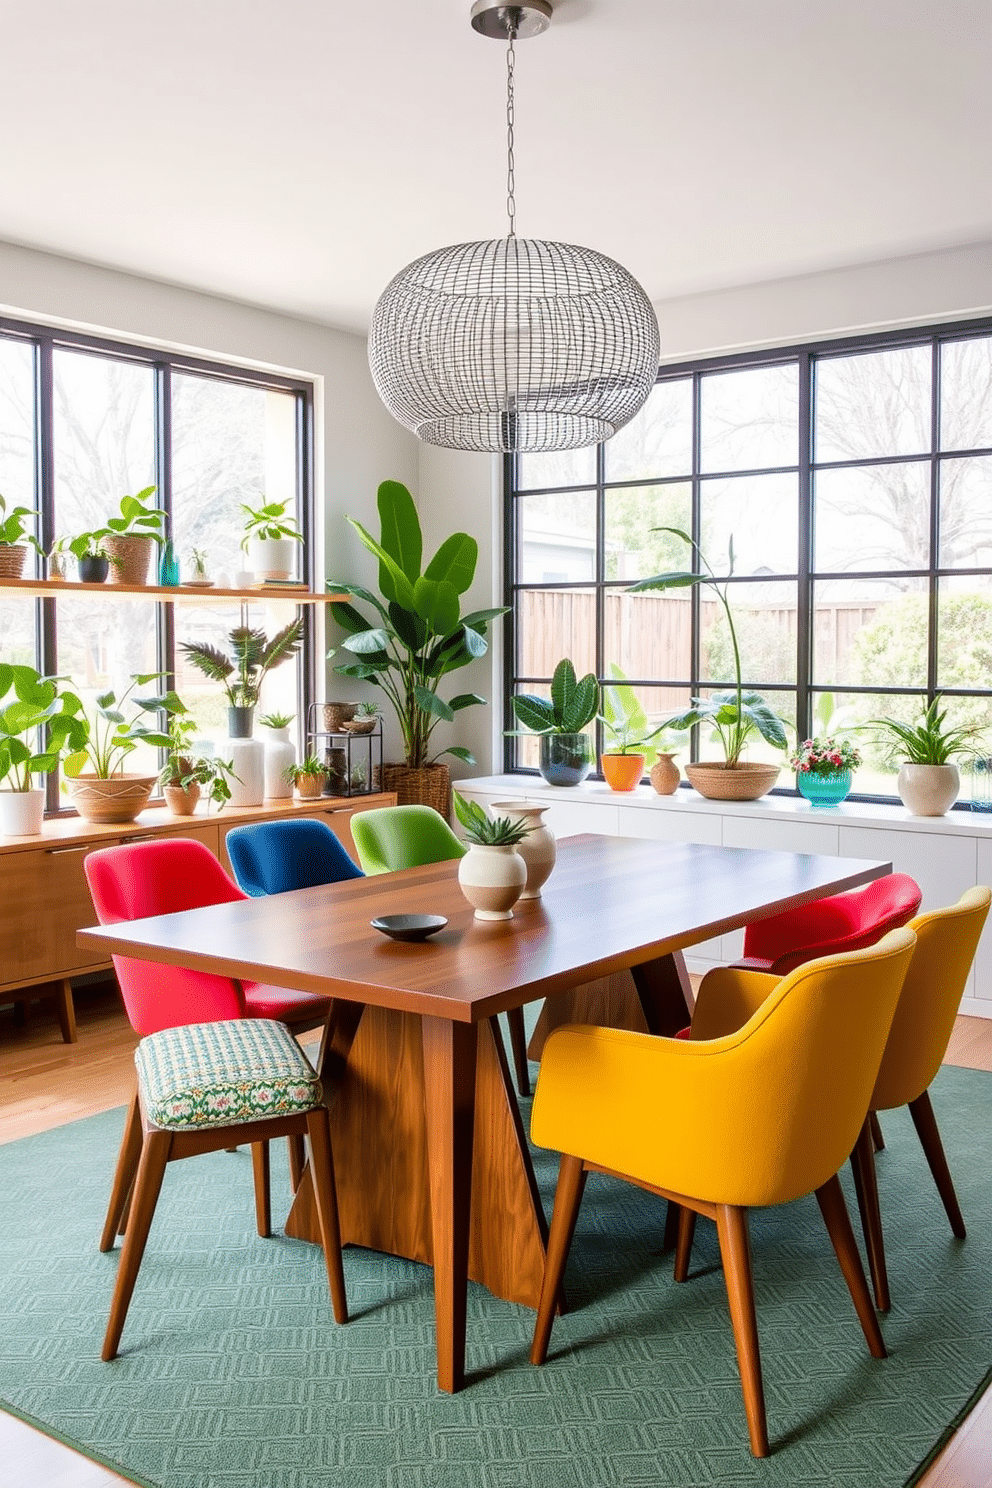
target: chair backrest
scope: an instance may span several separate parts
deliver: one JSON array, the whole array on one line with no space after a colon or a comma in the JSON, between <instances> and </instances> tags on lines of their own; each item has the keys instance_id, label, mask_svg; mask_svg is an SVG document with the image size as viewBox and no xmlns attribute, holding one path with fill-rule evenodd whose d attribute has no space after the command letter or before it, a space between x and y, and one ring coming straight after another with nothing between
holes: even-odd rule
<instances>
[{"instance_id":1,"label":"chair backrest","mask_svg":"<svg viewBox=\"0 0 992 1488\"><path fill-rule=\"evenodd\" d=\"M439 813L425 805L412 804L380 808L358 813L351 820L351 830L362 866L366 874L373 875L462 857L467 850Z\"/></svg>"},{"instance_id":2,"label":"chair backrest","mask_svg":"<svg viewBox=\"0 0 992 1488\"><path fill-rule=\"evenodd\" d=\"M989 910L992 893L987 886L976 886L966 891L956 905L926 913L909 922L918 939L896 1011L871 1103L874 1109L889 1109L917 1099L931 1084L943 1059L969 972Z\"/></svg>"},{"instance_id":3,"label":"chair backrest","mask_svg":"<svg viewBox=\"0 0 992 1488\"><path fill-rule=\"evenodd\" d=\"M83 859L84 870L97 917L105 925L215 904L239 901L245 898L207 847L194 839L172 838L135 842L92 852ZM225 977L114 955L113 960L130 1024L142 1036L170 1027L246 1016L244 997L237 983Z\"/></svg>"},{"instance_id":4,"label":"chair backrest","mask_svg":"<svg viewBox=\"0 0 992 1488\"><path fill-rule=\"evenodd\" d=\"M311 817L258 823L230 829L226 836L226 847L238 886L250 896L259 897L364 876L326 823Z\"/></svg>"},{"instance_id":5,"label":"chair backrest","mask_svg":"<svg viewBox=\"0 0 992 1488\"><path fill-rule=\"evenodd\" d=\"M907 924L919 908L922 896L919 886L909 875L899 873L887 875L857 890L821 899L747 926L745 931L744 957L767 960L774 974L784 975L806 961L873 945L890 930Z\"/></svg>"}]
</instances>

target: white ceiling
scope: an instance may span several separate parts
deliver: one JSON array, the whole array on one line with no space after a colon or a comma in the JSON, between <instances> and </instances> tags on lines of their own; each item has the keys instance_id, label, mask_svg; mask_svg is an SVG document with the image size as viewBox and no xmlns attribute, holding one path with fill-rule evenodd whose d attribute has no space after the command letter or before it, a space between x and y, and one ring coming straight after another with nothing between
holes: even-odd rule
<instances>
[{"instance_id":1,"label":"white ceiling","mask_svg":"<svg viewBox=\"0 0 992 1488\"><path fill-rule=\"evenodd\" d=\"M448 243L499 236L505 231L504 52L469 27L470 0L141 0L0 0L4 63L0 100L0 238L362 331L388 278L412 257ZM992 239L992 128L989 117L992 29L991 0L555 0L555 21L542 37L519 44L517 67L517 231L593 246L623 261L655 299Z\"/></svg>"}]
</instances>

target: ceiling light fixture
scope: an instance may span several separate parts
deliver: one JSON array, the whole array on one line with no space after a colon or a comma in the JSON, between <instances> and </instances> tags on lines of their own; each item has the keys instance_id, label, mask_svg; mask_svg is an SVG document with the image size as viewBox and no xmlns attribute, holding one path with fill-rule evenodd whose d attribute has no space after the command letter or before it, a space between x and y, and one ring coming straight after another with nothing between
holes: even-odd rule
<instances>
[{"instance_id":1,"label":"ceiling light fixture","mask_svg":"<svg viewBox=\"0 0 992 1488\"><path fill-rule=\"evenodd\" d=\"M524 0L517 5L475 0L470 19L475 31L507 42L507 237L440 248L408 265L387 285L372 314L368 357L377 392L391 413L425 442L447 448L494 452L537 452L577 448L609 438L642 408L656 380L660 346L657 319L645 291L625 268L600 252L568 244L515 236L514 86L515 42L545 31L553 14L550 0Z\"/></svg>"}]
</instances>

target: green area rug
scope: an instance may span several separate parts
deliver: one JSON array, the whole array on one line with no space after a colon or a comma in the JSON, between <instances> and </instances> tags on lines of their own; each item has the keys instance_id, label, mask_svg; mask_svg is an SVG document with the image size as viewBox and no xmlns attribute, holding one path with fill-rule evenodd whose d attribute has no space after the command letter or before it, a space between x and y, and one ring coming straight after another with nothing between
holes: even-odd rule
<instances>
[{"instance_id":1,"label":"green area rug","mask_svg":"<svg viewBox=\"0 0 992 1488\"><path fill-rule=\"evenodd\" d=\"M623 1184L590 1178L566 1278L572 1311L556 1322L548 1365L536 1370L526 1361L534 1314L470 1287L467 1389L450 1398L435 1389L431 1272L415 1264L350 1248L344 1255L352 1323L334 1326L319 1251L300 1242L254 1235L249 1152L212 1155L170 1166L117 1360L103 1365L98 1357L118 1257L96 1251L124 1112L114 1111L0 1148L0 1396L14 1412L143 1483L162 1488L607 1488L613 1485L750 1485L897 1488L909 1481L986 1376L992 1357L992 1075L945 1068L934 1088L934 1103L970 1232L964 1244L953 1240L906 1112L887 1114L879 1171L894 1307L882 1324L891 1358L871 1361L813 1200L752 1217L756 1286L772 1457L759 1464L750 1457L714 1230L700 1221L691 1282L677 1287L660 1248L665 1205ZM557 1160L538 1152L538 1176L549 1213ZM274 1216L285 1214L288 1196L277 1151Z\"/></svg>"}]
</instances>

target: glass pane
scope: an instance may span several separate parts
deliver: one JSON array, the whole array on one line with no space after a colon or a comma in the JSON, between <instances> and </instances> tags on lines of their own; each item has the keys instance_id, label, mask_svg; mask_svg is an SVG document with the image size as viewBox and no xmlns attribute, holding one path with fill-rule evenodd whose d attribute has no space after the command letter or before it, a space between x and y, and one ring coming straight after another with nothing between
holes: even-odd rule
<instances>
[{"instance_id":1,"label":"glass pane","mask_svg":"<svg viewBox=\"0 0 992 1488\"><path fill-rule=\"evenodd\" d=\"M928 597L924 580L888 581L873 578L816 582L813 595L813 677L819 686L853 685L859 686L926 687L927 672Z\"/></svg>"},{"instance_id":2,"label":"glass pane","mask_svg":"<svg viewBox=\"0 0 992 1488\"><path fill-rule=\"evenodd\" d=\"M798 565L798 501L797 476L791 475L754 476L702 481L701 486L702 549L717 574L729 572L729 550L731 537L733 542L735 574L796 574Z\"/></svg>"},{"instance_id":3,"label":"glass pane","mask_svg":"<svg viewBox=\"0 0 992 1488\"><path fill-rule=\"evenodd\" d=\"M940 423L940 446L945 450L992 447L992 338L983 337L944 344L941 349Z\"/></svg>"},{"instance_id":4,"label":"glass pane","mask_svg":"<svg viewBox=\"0 0 992 1488\"><path fill-rule=\"evenodd\" d=\"M34 509L34 409L33 356L31 347L17 341L0 338L0 491L6 499L8 515L17 506ZM30 548L22 569L25 576L38 573L37 556ZM26 530L38 536L37 520L29 517L26 521ZM33 665L33 647L30 659Z\"/></svg>"},{"instance_id":5,"label":"glass pane","mask_svg":"<svg viewBox=\"0 0 992 1488\"><path fill-rule=\"evenodd\" d=\"M877 571L928 568L930 549L930 465L916 463L818 472L814 478L814 570L821 572L840 572L863 569Z\"/></svg>"},{"instance_id":6,"label":"glass pane","mask_svg":"<svg viewBox=\"0 0 992 1488\"><path fill-rule=\"evenodd\" d=\"M119 703L137 673L151 673L157 670L155 621L156 605L147 600L122 597L118 599L75 596L68 590L65 598L60 597L57 604L58 670L71 677L93 727L95 697L107 691L113 691ZM158 774L158 751L142 744L126 756L123 767L126 772ZM158 716L143 714L127 701L121 710L129 723L138 719L150 727L158 726ZM151 696L160 690L163 682L136 686L131 696ZM97 725L102 738L108 725Z\"/></svg>"},{"instance_id":7,"label":"glass pane","mask_svg":"<svg viewBox=\"0 0 992 1488\"><path fill-rule=\"evenodd\" d=\"M938 595L938 645L937 688L992 688L992 575L940 580Z\"/></svg>"},{"instance_id":8,"label":"glass pane","mask_svg":"<svg viewBox=\"0 0 992 1488\"><path fill-rule=\"evenodd\" d=\"M633 594L626 590L609 588L604 594L604 649L607 666L615 663L628 678L670 681L691 678L691 591L683 589L654 593ZM687 687L675 706L687 705L689 695Z\"/></svg>"},{"instance_id":9,"label":"glass pane","mask_svg":"<svg viewBox=\"0 0 992 1488\"><path fill-rule=\"evenodd\" d=\"M581 582L594 580L596 574L596 518L594 493L586 495L551 493L547 495L518 498L517 510L520 548L519 571L521 583Z\"/></svg>"},{"instance_id":10,"label":"glass pane","mask_svg":"<svg viewBox=\"0 0 992 1488\"><path fill-rule=\"evenodd\" d=\"M605 576L607 580L635 580L686 567L691 555L686 543L674 535L656 530L663 527L675 527L687 532L691 525L691 487L687 482L652 487L612 488L605 492Z\"/></svg>"},{"instance_id":11,"label":"glass pane","mask_svg":"<svg viewBox=\"0 0 992 1488\"><path fill-rule=\"evenodd\" d=\"M788 751L779 749L767 742L759 732L755 731L749 735L742 758L751 762L775 763L783 767L783 771L776 783L777 787L787 788L793 784L788 768ZM786 732L790 742L795 739L796 698L794 693L786 691L769 691L764 696L764 700L786 725ZM706 724L699 727L699 760L720 760L726 757L717 732ZM709 690L702 689L702 696L709 696Z\"/></svg>"},{"instance_id":12,"label":"glass pane","mask_svg":"<svg viewBox=\"0 0 992 1488\"><path fill-rule=\"evenodd\" d=\"M680 379L657 384L640 414L605 445L606 477L607 481L648 479L666 476L689 475L692 469L692 383L690 379Z\"/></svg>"},{"instance_id":13,"label":"glass pane","mask_svg":"<svg viewBox=\"0 0 992 1488\"><path fill-rule=\"evenodd\" d=\"M196 641L209 644L230 657L229 631L241 624L241 609L236 603L223 606L178 603L174 606L176 646L176 690L193 715L203 736L213 739L221 754L223 741L228 737L228 702L221 683L208 679L181 653L180 644ZM299 709L299 661L291 659L270 671L263 680L259 703L255 713L256 725L263 714L276 710L296 716ZM251 602L248 619L251 628L263 631L269 639L295 618L297 608L287 601L266 599L265 603ZM305 720L298 719L299 737L305 729Z\"/></svg>"},{"instance_id":14,"label":"glass pane","mask_svg":"<svg viewBox=\"0 0 992 1488\"><path fill-rule=\"evenodd\" d=\"M701 384L701 470L706 471L726 471L791 466L798 464L798 366L791 364L704 375Z\"/></svg>"},{"instance_id":15,"label":"glass pane","mask_svg":"<svg viewBox=\"0 0 992 1488\"><path fill-rule=\"evenodd\" d=\"M940 548L939 567L992 567L992 457L968 459L953 459L940 461Z\"/></svg>"},{"instance_id":16,"label":"glass pane","mask_svg":"<svg viewBox=\"0 0 992 1488\"><path fill-rule=\"evenodd\" d=\"M855 694L841 692L813 694L814 728L819 733L841 732L851 738L861 752L863 763L855 771L852 789L855 794L897 796L896 781L899 765L892 761L885 735L873 725L873 721L883 718L895 718L908 723L918 719L926 702L922 694L892 695Z\"/></svg>"},{"instance_id":17,"label":"glass pane","mask_svg":"<svg viewBox=\"0 0 992 1488\"><path fill-rule=\"evenodd\" d=\"M518 644L517 675L526 678L551 678L559 661L565 657L571 659L579 676L596 669L595 628L596 598L593 589L543 591L538 590L522 591L518 594ZM522 690L539 692L537 687L527 683Z\"/></svg>"},{"instance_id":18,"label":"glass pane","mask_svg":"<svg viewBox=\"0 0 992 1488\"><path fill-rule=\"evenodd\" d=\"M931 448L931 348L924 346L842 357L821 357L816 360L815 384L814 457L817 462L926 453Z\"/></svg>"},{"instance_id":19,"label":"glass pane","mask_svg":"<svg viewBox=\"0 0 992 1488\"><path fill-rule=\"evenodd\" d=\"M57 536L74 536L106 525L108 518L118 516L121 499L154 483L154 456L153 369L79 352L56 349L53 355L55 479L55 524Z\"/></svg>"},{"instance_id":20,"label":"glass pane","mask_svg":"<svg viewBox=\"0 0 992 1488\"><path fill-rule=\"evenodd\" d=\"M576 450L520 455L518 465L519 476L517 486L522 490L593 484L596 477L596 445Z\"/></svg>"},{"instance_id":21,"label":"glass pane","mask_svg":"<svg viewBox=\"0 0 992 1488\"><path fill-rule=\"evenodd\" d=\"M752 687L770 683L794 683L796 678L797 587L794 583L731 584L729 596L740 656L743 685ZM709 588L704 588L701 602L701 672L707 682L723 686L733 685L735 679L732 642L723 607Z\"/></svg>"},{"instance_id":22,"label":"glass pane","mask_svg":"<svg viewBox=\"0 0 992 1488\"><path fill-rule=\"evenodd\" d=\"M221 570L231 576L248 565L239 545L245 522L242 502L254 508L270 502L284 502L288 516L296 517L297 469L296 394L233 384L216 379L176 373L173 378L173 533L182 579L191 575L193 548L205 555L208 577ZM302 548L296 574L303 577Z\"/></svg>"}]
</instances>

